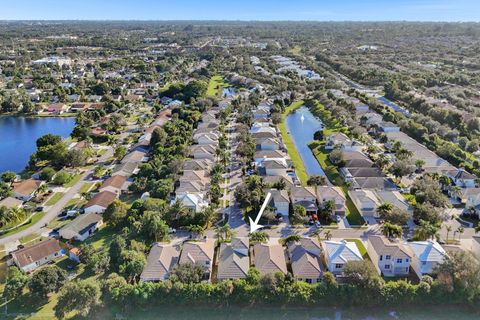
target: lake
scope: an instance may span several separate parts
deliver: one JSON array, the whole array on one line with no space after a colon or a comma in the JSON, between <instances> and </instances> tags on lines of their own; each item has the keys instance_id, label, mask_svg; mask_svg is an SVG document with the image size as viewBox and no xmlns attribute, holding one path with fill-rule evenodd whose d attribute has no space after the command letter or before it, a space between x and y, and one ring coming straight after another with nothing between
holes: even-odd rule
<instances>
[{"instance_id":1,"label":"lake","mask_svg":"<svg viewBox=\"0 0 480 320\"><path fill-rule=\"evenodd\" d=\"M18 173L22 171L27 164L31 154L36 150L36 140L43 135L50 133L59 135L65 138L70 135L75 125L75 118L71 117L28 117L6 116L0 118L0 172L10 170Z\"/></svg>"},{"instance_id":2,"label":"lake","mask_svg":"<svg viewBox=\"0 0 480 320\"><path fill-rule=\"evenodd\" d=\"M308 146L308 143L314 140L313 136L315 132L323 128L323 123L317 118L304 106L302 106L294 112L288 115L286 119L286 125L290 135L301 157L307 172L309 176L315 175L326 176L322 168Z\"/></svg>"}]
</instances>

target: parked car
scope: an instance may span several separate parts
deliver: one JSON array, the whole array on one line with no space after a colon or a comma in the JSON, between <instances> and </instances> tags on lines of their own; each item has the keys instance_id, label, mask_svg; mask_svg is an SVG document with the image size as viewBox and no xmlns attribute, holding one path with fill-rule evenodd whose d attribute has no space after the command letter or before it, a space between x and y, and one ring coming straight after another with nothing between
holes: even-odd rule
<instances>
[{"instance_id":1,"label":"parked car","mask_svg":"<svg viewBox=\"0 0 480 320\"><path fill-rule=\"evenodd\" d=\"M42 206L37 206L35 209L36 212L40 212L44 210L44 207Z\"/></svg>"},{"instance_id":2,"label":"parked car","mask_svg":"<svg viewBox=\"0 0 480 320\"><path fill-rule=\"evenodd\" d=\"M315 221L315 225L318 229L319 228L321 227L321 223L317 220Z\"/></svg>"}]
</instances>

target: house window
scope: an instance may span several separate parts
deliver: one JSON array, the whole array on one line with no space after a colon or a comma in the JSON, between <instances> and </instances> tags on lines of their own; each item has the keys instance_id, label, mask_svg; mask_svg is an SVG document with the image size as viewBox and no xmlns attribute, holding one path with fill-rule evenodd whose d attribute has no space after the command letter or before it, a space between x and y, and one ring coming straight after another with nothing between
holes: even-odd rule
<instances>
[{"instance_id":1,"label":"house window","mask_svg":"<svg viewBox=\"0 0 480 320\"><path fill-rule=\"evenodd\" d=\"M402 259L400 258L398 258L397 261L397 263L402 263Z\"/></svg>"},{"instance_id":2,"label":"house window","mask_svg":"<svg viewBox=\"0 0 480 320\"><path fill-rule=\"evenodd\" d=\"M409 262L409 259L407 258L406 257L405 262Z\"/></svg>"},{"instance_id":3,"label":"house window","mask_svg":"<svg viewBox=\"0 0 480 320\"><path fill-rule=\"evenodd\" d=\"M422 261L422 265L426 265L426 261Z\"/></svg>"},{"instance_id":4,"label":"house window","mask_svg":"<svg viewBox=\"0 0 480 320\"><path fill-rule=\"evenodd\" d=\"M306 279L306 282L310 284L312 283L312 280L310 279Z\"/></svg>"},{"instance_id":5,"label":"house window","mask_svg":"<svg viewBox=\"0 0 480 320\"><path fill-rule=\"evenodd\" d=\"M383 255L380 255L379 260L382 261L383 259Z\"/></svg>"},{"instance_id":6,"label":"house window","mask_svg":"<svg viewBox=\"0 0 480 320\"><path fill-rule=\"evenodd\" d=\"M343 268L343 264L335 264L335 269L342 269Z\"/></svg>"},{"instance_id":7,"label":"house window","mask_svg":"<svg viewBox=\"0 0 480 320\"><path fill-rule=\"evenodd\" d=\"M386 260L390 260L391 258L391 256L390 255L386 255Z\"/></svg>"},{"instance_id":8,"label":"house window","mask_svg":"<svg viewBox=\"0 0 480 320\"><path fill-rule=\"evenodd\" d=\"M385 265L385 269L388 270L390 269L390 265L386 264L388 265Z\"/></svg>"}]
</instances>

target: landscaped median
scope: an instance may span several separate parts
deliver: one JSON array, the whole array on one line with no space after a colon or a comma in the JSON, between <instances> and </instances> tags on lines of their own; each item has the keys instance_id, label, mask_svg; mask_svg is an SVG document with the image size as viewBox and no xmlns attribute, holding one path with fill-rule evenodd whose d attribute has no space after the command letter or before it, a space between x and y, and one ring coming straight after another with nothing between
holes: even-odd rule
<instances>
[{"instance_id":1,"label":"landscaped median","mask_svg":"<svg viewBox=\"0 0 480 320\"><path fill-rule=\"evenodd\" d=\"M304 105L304 101L300 100L291 104L291 105L287 107L282 115L282 122L278 126L282 136L283 142L294 165L297 177L300 181L302 185L306 185L309 176L308 175L304 166L303 161L288 131L286 124L286 117L292 112Z\"/></svg>"}]
</instances>

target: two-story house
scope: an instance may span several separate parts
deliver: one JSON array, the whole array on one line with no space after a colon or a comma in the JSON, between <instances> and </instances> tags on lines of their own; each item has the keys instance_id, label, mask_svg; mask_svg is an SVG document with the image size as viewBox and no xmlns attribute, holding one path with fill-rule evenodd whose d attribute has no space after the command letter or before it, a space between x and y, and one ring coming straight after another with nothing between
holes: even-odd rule
<instances>
[{"instance_id":1,"label":"two-story house","mask_svg":"<svg viewBox=\"0 0 480 320\"><path fill-rule=\"evenodd\" d=\"M372 262L379 273L385 277L393 277L406 276L410 273L410 268L414 254L409 246L399 240L397 241L393 241L383 236L377 235L373 235L368 238L367 250Z\"/></svg>"}]
</instances>

